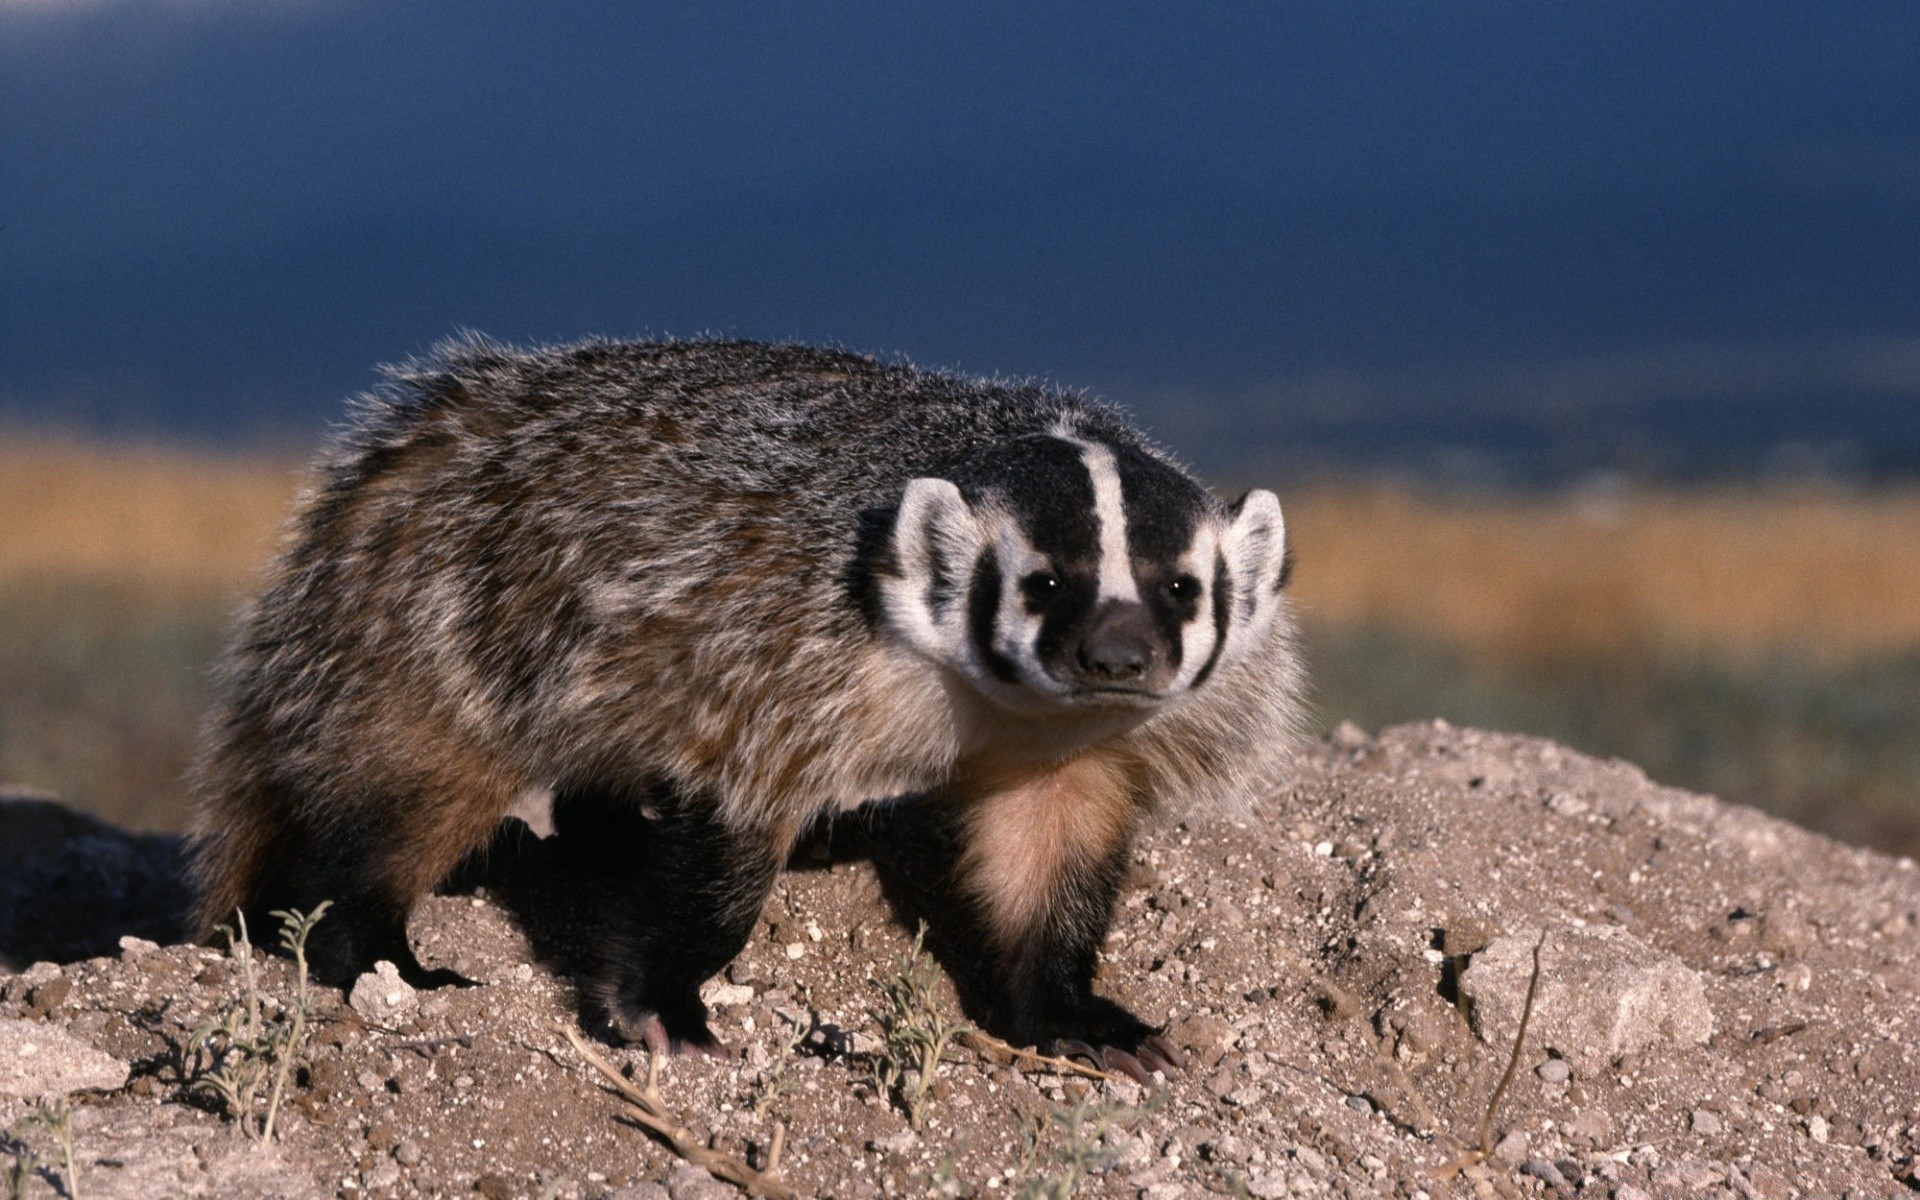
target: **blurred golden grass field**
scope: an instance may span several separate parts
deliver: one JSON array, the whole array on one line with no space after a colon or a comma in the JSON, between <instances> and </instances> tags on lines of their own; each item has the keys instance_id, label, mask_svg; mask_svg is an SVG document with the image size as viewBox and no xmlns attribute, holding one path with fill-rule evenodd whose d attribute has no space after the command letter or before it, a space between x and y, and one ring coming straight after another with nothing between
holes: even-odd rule
<instances>
[{"instance_id":1,"label":"blurred golden grass field","mask_svg":"<svg viewBox=\"0 0 1920 1200\"><path fill-rule=\"evenodd\" d=\"M1322 484L1281 493L1299 563L1295 589L1322 689L1323 718L1443 715L1452 681L1407 696L1408 645L1462 666L1426 668L1437 675L1481 674L1491 687L1545 687L1577 709L1580 689L1607 688L1615 667L1635 663L1631 704L1659 707L1665 677L1644 663L1713 663L1741 688L1743 664L1793 663L1807 687L1847 688L1855 674L1920 653L1920 491L1624 490L1595 495L1436 498L1391 488ZM205 663L218 647L221 626L271 553L304 471L296 458L234 457L152 445L111 445L0 431L0 778L65 791L68 799L138 825L177 825ZM1906 692L1920 671L1894 679L1891 717L1870 712L1873 804L1897 810L1861 825L1828 821L1840 831L1904 845L1919 821L1920 758L1905 730L1884 731L1920 704ZM1867 785L1829 778L1851 770L1845 741L1824 750L1812 781L1756 779L1747 747L1726 746L1744 774L1676 766L1691 786L1745 787L1752 799L1818 822L1824 807ZM1655 760L1670 725L1654 710L1642 732L1596 733L1588 750L1632 754L1647 739ZM1469 705L1467 715L1536 709L1524 696L1506 706ZM1788 774L1809 771L1797 751L1773 755ZM1566 736L1591 724L1571 718L1538 731ZM1434 704L1431 713L1369 698L1394 692L1400 705ZM1727 728L1745 737L1754 721L1742 715Z\"/></svg>"}]
</instances>

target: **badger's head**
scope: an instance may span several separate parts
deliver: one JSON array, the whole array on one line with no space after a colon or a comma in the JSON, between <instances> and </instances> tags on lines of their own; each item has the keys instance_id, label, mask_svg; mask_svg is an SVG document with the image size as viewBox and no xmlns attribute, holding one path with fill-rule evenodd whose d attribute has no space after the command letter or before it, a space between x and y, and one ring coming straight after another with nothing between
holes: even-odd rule
<instances>
[{"instance_id":1,"label":"badger's head","mask_svg":"<svg viewBox=\"0 0 1920 1200\"><path fill-rule=\"evenodd\" d=\"M918 652L955 672L997 705L1023 714L1073 708L1150 709L1190 693L1270 635L1288 563L1283 517L1276 497L1259 489L1226 506L1178 469L1141 449L1064 430L993 447L938 477L915 478L907 484L890 527L888 563L879 576L878 598L884 623Z\"/></svg>"}]
</instances>

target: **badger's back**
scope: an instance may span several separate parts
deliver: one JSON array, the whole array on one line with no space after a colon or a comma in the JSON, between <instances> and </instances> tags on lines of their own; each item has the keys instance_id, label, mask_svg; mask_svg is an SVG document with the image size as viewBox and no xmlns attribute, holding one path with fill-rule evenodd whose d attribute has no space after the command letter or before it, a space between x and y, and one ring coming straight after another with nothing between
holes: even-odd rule
<instances>
[{"instance_id":1,"label":"badger's back","mask_svg":"<svg viewBox=\"0 0 1920 1200\"><path fill-rule=\"evenodd\" d=\"M468 339L392 371L323 463L263 592L248 610L221 670L221 693L198 770L199 864L207 923L231 911L309 828L350 818L358 805L417 795L417 840L464 839L502 795L570 785L581 775L667 779L711 793L739 823L798 819L825 805L884 796L937 782L957 751L937 681L875 635L854 577L863 525L898 498L903 481L999 440L1037 433L1066 414L1132 438L1107 411L1040 387L961 380L828 350L729 342L597 343L523 353ZM470 800L467 807L442 795L451 781Z\"/></svg>"}]
</instances>

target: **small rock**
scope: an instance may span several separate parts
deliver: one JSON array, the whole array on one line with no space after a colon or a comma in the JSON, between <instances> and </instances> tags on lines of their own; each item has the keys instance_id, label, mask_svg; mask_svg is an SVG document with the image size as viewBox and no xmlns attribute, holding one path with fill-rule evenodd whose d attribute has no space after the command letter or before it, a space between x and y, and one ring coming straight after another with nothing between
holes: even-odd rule
<instances>
[{"instance_id":1,"label":"small rock","mask_svg":"<svg viewBox=\"0 0 1920 1200\"><path fill-rule=\"evenodd\" d=\"M1720 1115L1710 1110L1702 1108L1693 1110L1690 1120L1691 1132L1705 1136L1716 1136L1723 1131L1724 1125Z\"/></svg>"},{"instance_id":2,"label":"small rock","mask_svg":"<svg viewBox=\"0 0 1920 1200\"><path fill-rule=\"evenodd\" d=\"M667 1183L667 1193L671 1200L735 1200L738 1195L734 1188L720 1181L698 1166L683 1163L677 1166L670 1172Z\"/></svg>"},{"instance_id":3,"label":"small rock","mask_svg":"<svg viewBox=\"0 0 1920 1200\"><path fill-rule=\"evenodd\" d=\"M1584 1109L1561 1127L1568 1135L1597 1145L1608 1142L1613 1132L1613 1123L1609 1116L1598 1107Z\"/></svg>"},{"instance_id":4,"label":"small rock","mask_svg":"<svg viewBox=\"0 0 1920 1200\"><path fill-rule=\"evenodd\" d=\"M1654 1200L1649 1193L1631 1184L1622 1183L1615 1187L1610 1194L1610 1200Z\"/></svg>"},{"instance_id":5,"label":"small rock","mask_svg":"<svg viewBox=\"0 0 1920 1200\"><path fill-rule=\"evenodd\" d=\"M390 1188L398 1185L402 1178L399 1166L391 1161L381 1161L361 1175L363 1187L369 1190L376 1190Z\"/></svg>"},{"instance_id":6,"label":"small rock","mask_svg":"<svg viewBox=\"0 0 1920 1200\"><path fill-rule=\"evenodd\" d=\"M1808 1134L1816 1143L1825 1144L1829 1141L1831 1126L1827 1119L1821 1115L1815 1114L1806 1118L1806 1126Z\"/></svg>"},{"instance_id":7,"label":"small rock","mask_svg":"<svg viewBox=\"0 0 1920 1200\"><path fill-rule=\"evenodd\" d=\"M1566 1189L1570 1186L1565 1176L1554 1163L1546 1159L1537 1157L1526 1160L1521 1168L1522 1172L1540 1180L1549 1186L1558 1189Z\"/></svg>"},{"instance_id":8,"label":"small rock","mask_svg":"<svg viewBox=\"0 0 1920 1200\"><path fill-rule=\"evenodd\" d=\"M1175 1027L1174 1040L1188 1049L1199 1063L1207 1067L1217 1066L1235 1039L1234 1029L1225 1021L1216 1016L1195 1016L1184 1019Z\"/></svg>"},{"instance_id":9,"label":"small rock","mask_svg":"<svg viewBox=\"0 0 1920 1200\"><path fill-rule=\"evenodd\" d=\"M423 1160L423 1153L418 1143L410 1139L402 1139L394 1147L392 1152L394 1160L403 1166L410 1167L418 1165Z\"/></svg>"},{"instance_id":10,"label":"small rock","mask_svg":"<svg viewBox=\"0 0 1920 1200\"><path fill-rule=\"evenodd\" d=\"M1499 1140L1493 1151L1494 1157L1511 1166L1517 1166L1527 1160L1529 1144L1527 1134L1520 1130L1513 1130Z\"/></svg>"},{"instance_id":11,"label":"small rock","mask_svg":"<svg viewBox=\"0 0 1920 1200\"><path fill-rule=\"evenodd\" d=\"M1277 1200L1288 1195L1290 1190L1287 1177L1279 1172L1271 1172L1255 1177L1247 1182L1247 1192L1258 1200Z\"/></svg>"},{"instance_id":12,"label":"small rock","mask_svg":"<svg viewBox=\"0 0 1920 1200\"><path fill-rule=\"evenodd\" d=\"M1493 927L1470 916L1448 921L1441 933L1441 952L1448 957L1461 957L1477 953L1496 937L1498 931Z\"/></svg>"},{"instance_id":13,"label":"small rock","mask_svg":"<svg viewBox=\"0 0 1920 1200\"><path fill-rule=\"evenodd\" d=\"M1812 940L1813 930L1807 921L1795 910L1783 906L1769 910L1760 918L1759 943L1761 948L1784 958L1794 958L1804 952Z\"/></svg>"},{"instance_id":14,"label":"small rock","mask_svg":"<svg viewBox=\"0 0 1920 1200\"><path fill-rule=\"evenodd\" d=\"M488 1200L512 1200L512 1187L510 1181L495 1172L480 1176L472 1187Z\"/></svg>"},{"instance_id":15,"label":"small rock","mask_svg":"<svg viewBox=\"0 0 1920 1200\"><path fill-rule=\"evenodd\" d=\"M721 982L717 977L705 983L701 990L701 999L713 1007L729 1007L751 1003L755 997L754 989L748 985Z\"/></svg>"},{"instance_id":16,"label":"small rock","mask_svg":"<svg viewBox=\"0 0 1920 1200\"><path fill-rule=\"evenodd\" d=\"M20 1019L0 1019L0 1096L27 1098L51 1098L82 1090L116 1090L126 1083L131 1069L126 1062L95 1049L58 1026Z\"/></svg>"},{"instance_id":17,"label":"small rock","mask_svg":"<svg viewBox=\"0 0 1920 1200\"><path fill-rule=\"evenodd\" d=\"M349 1003L354 1010L367 1019L380 1022L388 1022L411 1013L418 1004L418 992L401 977L396 966L391 961L381 960L375 963L375 969L360 976L351 989Z\"/></svg>"},{"instance_id":18,"label":"small rock","mask_svg":"<svg viewBox=\"0 0 1920 1200\"><path fill-rule=\"evenodd\" d=\"M59 976L31 988L27 995L29 1016L46 1017L58 1009L71 993L72 981L63 976Z\"/></svg>"},{"instance_id":19,"label":"small rock","mask_svg":"<svg viewBox=\"0 0 1920 1200\"><path fill-rule=\"evenodd\" d=\"M1561 1084L1567 1082L1571 1075L1571 1069L1564 1059L1556 1058L1548 1058L1536 1068L1535 1073L1543 1081L1549 1084Z\"/></svg>"},{"instance_id":20,"label":"small rock","mask_svg":"<svg viewBox=\"0 0 1920 1200\"><path fill-rule=\"evenodd\" d=\"M1715 1024L1699 973L1616 926L1553 929L1540 949L1540 977L1527 1039L1533 1045L1553 1052L1581 1075L1596 1075L1614 1059L1663 1041L1697 1045L1710 1039ZM1475 1033L1492 1046L1511 1046L1532 972L1538 931L1524 931L1495 939L1473 957L1460 982Z\"/></svg>"},{"instance_id":21,"label":"small rock","mask_svg":"<svg viewBox=\"0 0 1920 1200\"><path fill-rule=\"evenodd\" d=\"M919 1143L919 1135L912 1130L904 1130L883 1138L873 1139L869 1144L872 1149L896 1155L904 1155L912 1152Z\"/></svg>"},{"instance_id":22,"label":"small rock","mask_svg":"<svg viewBox=\"0 0 1920 1200\"><path fill-rule=\"evenodd\" d=\"M124 959L129 960L136 960L156 951L160 948L156 942L135 936L128 935L118 938L118 946Z\"/></svg>"}]
</instances>

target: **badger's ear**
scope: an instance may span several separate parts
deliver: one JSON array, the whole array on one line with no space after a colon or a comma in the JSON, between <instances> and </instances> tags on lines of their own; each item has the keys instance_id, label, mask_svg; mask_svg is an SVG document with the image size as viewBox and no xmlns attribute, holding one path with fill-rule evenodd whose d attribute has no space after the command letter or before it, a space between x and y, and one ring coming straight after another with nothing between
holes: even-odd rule
<instances>
[{"instance_id":1,"label":"badger's ear","mask_svg":"<svg viewBox=\"0 0 1920 1200\"><path fill-rule=\"evenodd\" d=\"M964 655L965 599L969 577L983 541L983 532L976 514L952 481L924 476L908 482L892 525L890 540L894 571L883 590L888 621L922 652L951 662Z\"/></svg>"},{"instance_id":2,"label":"badger's ear","mask_svg":"<svg viewBox=\"0 0 1920 1200\"><path fill-rule=\"evenodd\" d=\"M1234 633L1256 635L1263 629L1277 604L1275 597L1287 580L1289 558L1284 517L1278 500L1270 491L1255 489L1230 506L1231 520L1222 543L1234 587Z\"/></svg>"}]
</instances>

